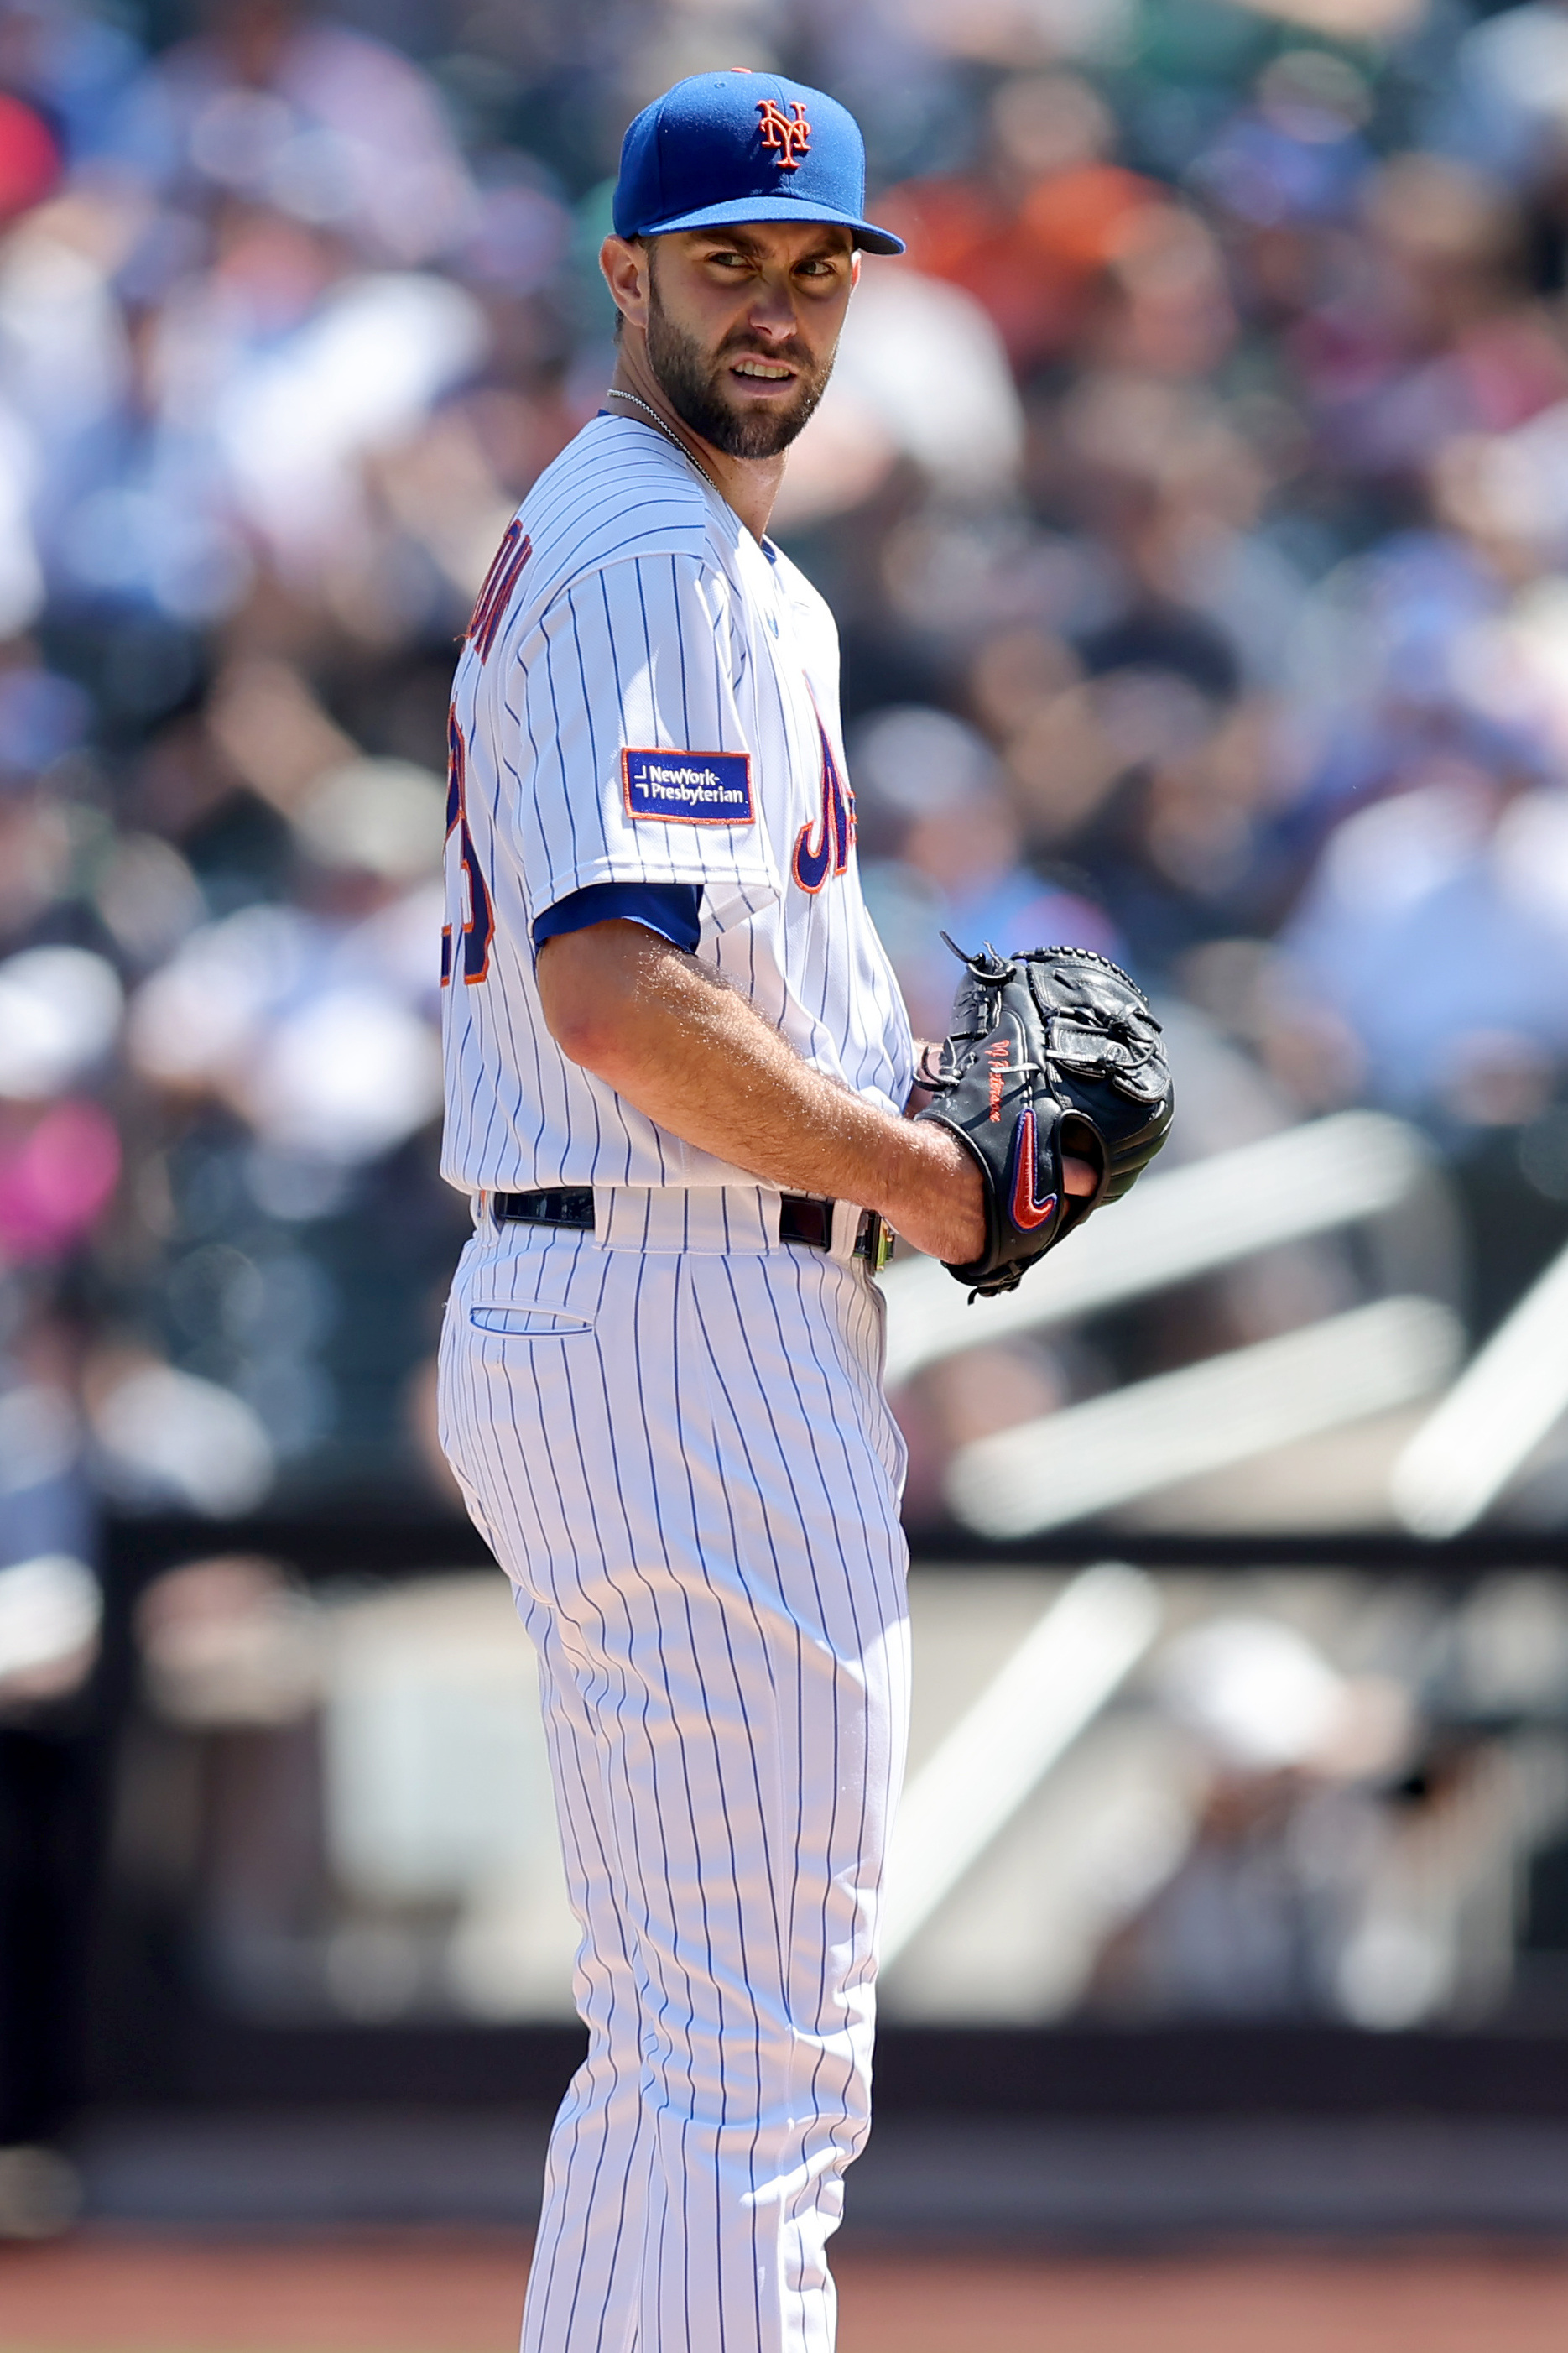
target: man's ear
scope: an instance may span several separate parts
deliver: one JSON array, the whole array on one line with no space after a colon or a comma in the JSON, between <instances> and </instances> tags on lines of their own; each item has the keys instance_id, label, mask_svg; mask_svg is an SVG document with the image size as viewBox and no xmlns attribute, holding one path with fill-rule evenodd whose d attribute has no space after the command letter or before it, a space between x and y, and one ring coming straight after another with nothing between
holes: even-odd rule
<instances>
[{"instance_id":1,"label":"man's ear","mask_svg":"<svg viewBox=\"0 0 1568 2353\"><path fill-rule=\"evenodd\" d=\"M605 238L599 258L601 270L613 301L624 321L646 330L648 308L649 266L648 249L641 239L626 240L613 234Z\"/></svg>"}]
</instances>

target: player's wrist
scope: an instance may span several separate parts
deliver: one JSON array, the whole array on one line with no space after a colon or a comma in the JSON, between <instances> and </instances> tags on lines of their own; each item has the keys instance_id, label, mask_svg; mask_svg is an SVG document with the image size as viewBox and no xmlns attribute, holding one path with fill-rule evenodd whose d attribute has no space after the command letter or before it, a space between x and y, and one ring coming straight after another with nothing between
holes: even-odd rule
<instances>
[{"instance_id":1,"label":"player's wrist","mask_svg":"<svg viewBox=\"0 0 1568 2353\"><path fill-rule=\"evenodd\" d=\"M904 1122L898 1132L901 1144L885 1200L875 1204L895 1229L916 1248L950 1263L966 1263L984 1249L985 1239L984 1195L981 1171L959 1136L937 1121Z\"/></svg>"}]
</instances>

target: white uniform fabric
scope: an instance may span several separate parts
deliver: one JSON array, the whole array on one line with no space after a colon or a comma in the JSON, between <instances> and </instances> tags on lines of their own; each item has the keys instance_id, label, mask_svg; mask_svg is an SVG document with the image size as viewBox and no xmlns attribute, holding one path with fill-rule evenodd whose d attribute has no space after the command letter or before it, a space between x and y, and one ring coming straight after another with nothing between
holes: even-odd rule
<instances>
[{"instance_id":1,"label":"white uniform fabric","mask_svg":"<svg viewBox=\"0 0 1568 2353\"><path fill-rule=\"evenodd\" d=\"M524 2319L524 2353L832 2353L835 2305L825 2250L868 2119L877 1905L889 1818L902 1768L909 1705L900 1441L881 1394L882 1301L853 1247L857 1209L840 1204L829 1252L779 1241L779 1194L684 1145L558 1053L533 985L531 922L570 892L608 881L700 884L700 948L815 1065L894 1111L913 1076L908 1020L860 898L837 723L836 638L826 608L782 557L773 564L677 450L645 426L608 417L591 425L530 494L482 596L455 687L449 879L447 1176L471 1192L593 1186L592 1233L478 1220L450 1298L441 1351L441 1437L478 1524L510 1576L537 1648L570 1894L584 1932L574 1988L590 2047L557 2120Z\"/></svg>"},{"instance_id":2,"label":"white uniform fabric","mask_svg":"<svg viewBox=\"0 0 1568 2353\"><path fill-rule=\"evenodd\" d=\"M912 1043L900 993L860 896L839 724L837 634L823 600L781 553L771 558L679 449L647 425L608 416L593 421L542 477L524 502L495 581L511 595L468 638L454 687L453 726L462 807L450 796L447 855L452 973L445 996L448 1110L442 1173L470 1192L607 1182L632 1185L723 1185L739 1173L659 1128L557 1050L539 1013L531 924L575 890L613 881L697 883L702 890L700 955L738 986L811 1064L896 1111L913 1080ZM695 776L719 773L707 754L750 762L751 818L728 821L697 800L685 816L631 815L623 755L628 749L684 754ZM667 786L667 795L715 790L698 783Z\"/></svg>"},{"instance_id":3,"label":"white uniform fabric","mask_svg":"<svg viewBox=\"0 0 1568 2353\"><path fill-rule=\"evenodd\" d=\"M525 2353L832 2353L835 2304L824 2250L841 2212L841 2177L868 2128L877 1893L908 1727L908 1663L900 1437L880 1397L881 1303L858 1263L770 1240L756 1189L601 1194L607 1215L594 1235L482 1224L458 1271L442 1347L443 1440L479 1525L517 1582L521 1615L536 1643L570 1894L584 1932L574 1989L590 2047L556 2123L525 2312Z\"/></svg>"}]
</instances>

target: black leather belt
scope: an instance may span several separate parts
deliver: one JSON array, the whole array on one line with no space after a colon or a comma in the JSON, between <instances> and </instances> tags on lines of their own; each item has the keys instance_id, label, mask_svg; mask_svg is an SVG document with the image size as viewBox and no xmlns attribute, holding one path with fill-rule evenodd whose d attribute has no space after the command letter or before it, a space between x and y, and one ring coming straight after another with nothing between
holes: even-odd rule
<instances>
[{"instance_id":1,"label":"black leather belt","mask_svg":"<svg viewBox=\"0 0 1568 2353\"><path fill-rule=\"evenodd\" d=\"M499 1222L515 1222L592 1231L595 1226L595 1198L591 1188L561 1188L522 1192L491 1192L486 1197L491 1216ZM826 1251L832 1244L834 1203L825 1198L785 1194L781 1197L779 1231L781 1240ZM891 1234L879 1214L862 1210L852 1255L868 1261L875 1272L887 1263L891 1250Z\"/></svg>"}]
</instances>

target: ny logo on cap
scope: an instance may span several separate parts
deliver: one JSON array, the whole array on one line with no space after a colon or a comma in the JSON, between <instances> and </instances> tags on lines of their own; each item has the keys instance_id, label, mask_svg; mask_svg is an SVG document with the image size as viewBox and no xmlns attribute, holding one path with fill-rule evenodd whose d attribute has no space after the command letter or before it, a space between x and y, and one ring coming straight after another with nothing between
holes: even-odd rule
<instances>
[{"instance_id":1,"label":"ny logo on cap","mask_svg":"<svg viewBox=\"0 0 1568 2353\"><path fill-rule=\"evenodd\" d=\"M811 128L801 101L791 101L791 114L785 115L772 98L758 101L762 144L776 153L780 171L798 170L798 157L808 151Z\"/></svg>"}]
</instances>

